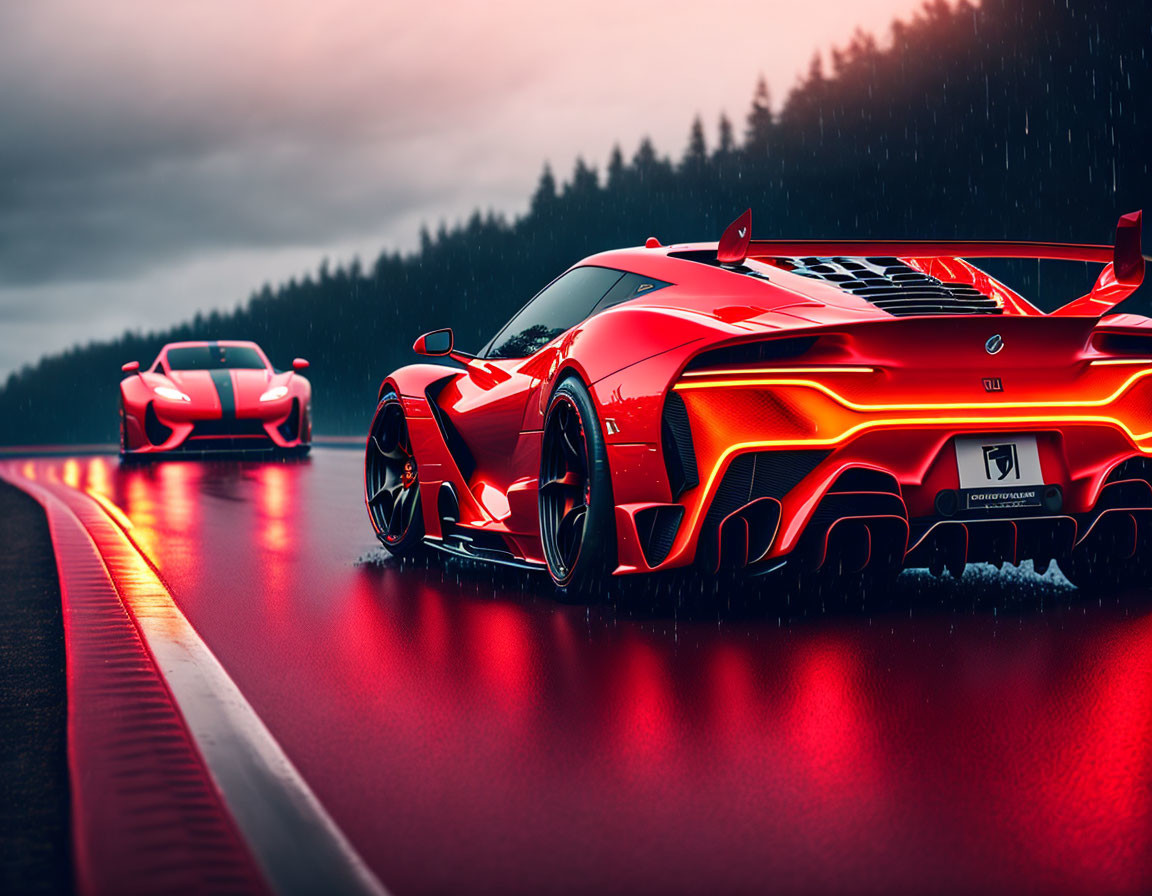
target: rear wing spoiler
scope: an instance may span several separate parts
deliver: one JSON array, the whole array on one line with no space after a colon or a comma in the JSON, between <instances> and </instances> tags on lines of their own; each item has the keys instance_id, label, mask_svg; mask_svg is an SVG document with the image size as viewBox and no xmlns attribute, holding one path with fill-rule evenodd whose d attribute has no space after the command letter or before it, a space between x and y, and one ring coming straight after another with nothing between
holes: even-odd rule
<instances>
[{"instance_id":1,"label":"rear wing spoiler","mask_svg":"<svg viewBox=\"0 0 1152 896\"><path fill-rule=\"evenodd\" d=\"M750 236L750 213L749 209L726 230L718 245L717 257L720 264L741 264L748 256L757 257L866 257L870 256L1044 259L1101 263L1104 267L1090 292L1051 312L1051 316L1101 317L1134 292L1143 282L1146 259L1141 250L1141 211L1120 216L1113 245L1073 244L1042 242L845 240L753 240Z\"/></svg>"}]
</instances>

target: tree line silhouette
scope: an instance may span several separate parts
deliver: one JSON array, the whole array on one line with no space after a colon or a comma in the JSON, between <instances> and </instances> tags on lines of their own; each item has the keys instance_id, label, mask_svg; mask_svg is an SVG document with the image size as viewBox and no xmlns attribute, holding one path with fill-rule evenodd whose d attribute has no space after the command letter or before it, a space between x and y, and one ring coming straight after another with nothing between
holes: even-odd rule
<instances>
[{"instance_id":1,"label":"tree line silhouette","mask_svg":"<svg viewBox=\"0 0 1152 896\"><path fill-rule=\"evenodd\" d=\"M4 442L114 441L119 364L132 359L149 364L163 343L179 339L247 338L257 340L279 364L301 354L311 359L316 431L359 434L368 427L378 383L389 370L412 360L411 343L421 332L450 324L462 349L478 348L540 287L576 260L602 249L639 244L651 234L667 242L713 239L745 207L752 206L757 237L972 237L1110 242L1118 214L1148 205L1152 70L1152 14L1144 5L1102 0L985 0L979 5L932 0L908 21L896 21L883 44L859 30L848 45L816 56L777 112L761 79L740 129L722 114L712 147L699 117L691 123L687 145L679 159L665 157L645 138L629 159L615 147L602 173L581 159L562 184L546 164L526 213L514 218L478 210L464 222L421 231L419 249L407 255L384 251L370 265L321 263L315 274L260 288L236 311L203 314L163 332L134 333L68 350L10 375L0 394ZM1081 268L1048 274L1033 263L993 270L1049 307L1073 297L1087 276ZM1142 310L1147 300L1139 293L1125 310Z\"/></svg>"}]
</instances>

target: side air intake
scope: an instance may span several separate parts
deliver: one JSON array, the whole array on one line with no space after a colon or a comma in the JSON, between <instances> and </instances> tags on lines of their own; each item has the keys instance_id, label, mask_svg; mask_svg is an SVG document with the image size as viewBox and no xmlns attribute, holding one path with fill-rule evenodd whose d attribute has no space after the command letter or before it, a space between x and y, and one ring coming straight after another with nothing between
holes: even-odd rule
<instances>
[{"instance_id":1,"label":"side air intake","mask_svg":"<svg viewBox=\"0 0 1152 896\"><path fill-rule=\"evenodd\" d=\"M154 445L159 445L165 442L172 434L173 430L160 421L152 403L150 402L146 405L145 416L145 432L150 442Z\"/></svg>"},{"instance_id":2,"label":"side air intake","mask_svg":"<svg viewBox=\"0 0 1152 896\"><path fill-rule=\"evenodd\" d=\"M672 547L685 510L680 506L655 506L638 511L635 520L643 552L650 567L656 567L666 559Z\"/></svg>"},{"instance_id":3,"label":"side air intake","mask_svg":"<svg viewBox=\"0 0 1152 896\"><path fill-rule=\"evenodd\" d=\"M300 434L300 403L298 399L294 398L292 402L291 411L285 421L279 425L278 429L281 437L287 440L292 440L297 438Z\"/></svg>"},{"instance_id":4,"label":"side air intake","mask_svg":"<svg viewBox=\"0 0 1152 896\"><path fill-rule=\"evenodd\" d=\"M690 425L684 401L678 393L671 391L667 399L663 411L661 429L662 450L673 502L677 501L681 495L700 484Z\"/></svg>"},{"instance_id":5,"label":"side air intake","mask_svg":"<svg viewBox=\"0 0 1152 896\"><path fill-rule=\"evenodd\" d=\"M465 481L470 479L475 469L476 463L471 451L449 416L438 404L438 397L445 387L454 380L456 375L454 375L435 381L426 388L425 394L430 410L448 450Z\"/></svg>"}]
</instances>

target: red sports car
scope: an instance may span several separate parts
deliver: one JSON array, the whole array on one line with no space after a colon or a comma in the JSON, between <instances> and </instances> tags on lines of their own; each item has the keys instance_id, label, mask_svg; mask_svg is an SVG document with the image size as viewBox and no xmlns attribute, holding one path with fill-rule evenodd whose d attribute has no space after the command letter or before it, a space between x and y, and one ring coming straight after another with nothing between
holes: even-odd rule
<instances>
[{"instance_id":1,"label":"red sports car","mask_svg":"<svg viewBox=\"0 0 1152 896\"><path fill-rule=\"evenodd\" d=\"M121 369L129 375L120 383L121 455L125 457L175 452L192 453L256 451L289 454L307 454L311 440L311 385L301 373L309 364L302 358L294 359L291 372L276 371L258 345L246 341L174 342L163 347L149 370L142 371L138 362L125 363Z\"/></svg>"},{"instance_id":2,"label":"red sports car","mask_svg":"<svg viewBox=\"0 0 1152 896\"><path fill-rule=\"evenodd\" d=\"M729 568L750 576L791 568L840 576L891 575L908 566L959 575L968 562L1058 564L1074 582L1124 584L1148 576L1152 551L1152 319L1109 312L1143 281L1139 212L1121 217L1113 246L1039 243L752 240L747 212L715 243L633 248L594 255L566 271L535 296L474 357L454 350L452 330L436 330L417 339L415 352L453 361L405 366L384 379L366 448L365 485L368 514L380 541L396 555L427 545L465 557L546 569L559 589L583 593L607 577L692 566L709 575ZM1091 292L1048 314L968 261L982 257L1074 260L1104 265Z\"/></svg>"}]
</instances>

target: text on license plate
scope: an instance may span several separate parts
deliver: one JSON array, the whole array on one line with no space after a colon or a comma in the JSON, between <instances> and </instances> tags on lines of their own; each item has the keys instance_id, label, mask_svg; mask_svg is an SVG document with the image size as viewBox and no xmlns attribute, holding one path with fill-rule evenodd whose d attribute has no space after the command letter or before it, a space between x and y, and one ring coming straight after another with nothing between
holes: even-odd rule
<instances>
[{"instance_id":1,"label":"text on license plate","mask_svg":"<svg viewBox=\"0 0 1152 896\"><path fill-rule=\"evenodd\" d=\"M956 437L955 442L960 487L966 498L965 503L968 508L1040 505L1043 479L1035 435L1000 434L978 437Z\"/></svg>"}]
</instances>

